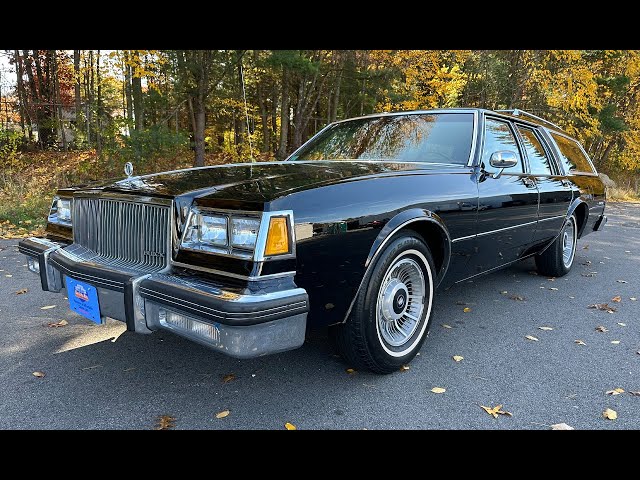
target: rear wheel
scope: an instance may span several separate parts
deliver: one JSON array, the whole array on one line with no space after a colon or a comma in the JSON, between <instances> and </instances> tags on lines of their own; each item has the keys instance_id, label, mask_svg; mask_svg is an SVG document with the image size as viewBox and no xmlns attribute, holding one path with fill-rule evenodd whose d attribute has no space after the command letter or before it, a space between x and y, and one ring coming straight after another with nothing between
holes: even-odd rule
<instances>
[{"instance_id":1,"label":"rear wheel","mask_svg":"<svg viewBox=\"0 0 640 480\"><path fill-rule=\"evenodd\" d=\"M576 216L573 214L567 221L559 237L541 254L535 257L536 266L539 273L548 276L559 277L567 274L570 270L574 261L576 250L578 232Z\"/></svg>"},{"instance_id":2,"label":"rear wheel","mask_svg":"<svg viewBox=\"0 0 640 480\"><path fill-rule=\"evenodd\" d=\"M429 324L433 294L434 264L430 251L421 238L412 233L398 235L381 253L358 295L351 314L346 323L335 327L333 332L339 352L348 363L358 369L366 369L378 373L392 373L414 358L427 335Z\"/></svg>"}]
</instances>

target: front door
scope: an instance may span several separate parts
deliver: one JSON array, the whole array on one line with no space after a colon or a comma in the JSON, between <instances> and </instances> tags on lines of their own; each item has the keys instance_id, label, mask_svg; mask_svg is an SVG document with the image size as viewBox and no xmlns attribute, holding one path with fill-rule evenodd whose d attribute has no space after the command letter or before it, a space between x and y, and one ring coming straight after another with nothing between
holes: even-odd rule
<instances>
[{"instance_id":1,"label":"front door","mask_svg":"<svg viewBox=\"0 0 640 480\"><path fill-rule=\"evenodd\" d=\"M477 252L472 259L474 263L471 274L478 274L516 260L533 244L537 222L539 195L535 177L525 172L522 153L511 123L507 121L486 117L484 124L484 136L480 162L480 174L478 178L479 201L478 210ZM500 151L510 151L515 153L518 159L516 166L500 171L489 164L492 153Z\"/></svg>"}]
</instances>

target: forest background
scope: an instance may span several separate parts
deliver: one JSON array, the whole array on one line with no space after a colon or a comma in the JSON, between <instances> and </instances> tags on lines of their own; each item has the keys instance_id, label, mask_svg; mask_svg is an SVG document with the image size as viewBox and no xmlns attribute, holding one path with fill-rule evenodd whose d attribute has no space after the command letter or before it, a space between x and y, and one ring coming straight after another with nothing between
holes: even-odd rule
<instances>
[{"instance_id":1,"label":"forest background","mask_svg":"<svg viewBox=\"0 0 640 480\"><path fill-rule=\"evenodd\" d=\"M556 123L581 141L598 170L613 178L617 186L608 188L611 199L636 201L640 185L640 51L632 50L0 50L0 238L20 237L41 232L51 198L57 186L122 176L124 162L133 161L136 173L224 163L283 159L328 122L376 112L451 107L479 107L493 109L522 109Z\"/></svg>"}]
</instances>

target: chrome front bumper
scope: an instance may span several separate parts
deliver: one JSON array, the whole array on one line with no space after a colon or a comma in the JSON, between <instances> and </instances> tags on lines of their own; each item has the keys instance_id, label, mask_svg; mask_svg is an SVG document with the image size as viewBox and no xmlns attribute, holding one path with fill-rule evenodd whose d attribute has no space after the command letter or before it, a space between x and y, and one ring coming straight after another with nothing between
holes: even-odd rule
<instances>
[{"instance_id":1,"label":"chrome front bumper","mask_svg":"<svg viewBox=\"0 0 640 480\"><path fill-rule=\"evenodd\" d=\"M250 358L297 348L304 342L309 305L306 290L296 287L292 277L257 285L251 289L229 286L189 273L146 273L133 270L119 269L85 260L65 250L65 245L38 238L28 238L19 242L19 251L29 257L29 269L39 274L43 291L63 292L67 276L94 286L97 290L101 316L126 322L128 330L140 333L150 333L160 329L167 330L231 356L239 358Z\"/></svg>"}]
</instances>

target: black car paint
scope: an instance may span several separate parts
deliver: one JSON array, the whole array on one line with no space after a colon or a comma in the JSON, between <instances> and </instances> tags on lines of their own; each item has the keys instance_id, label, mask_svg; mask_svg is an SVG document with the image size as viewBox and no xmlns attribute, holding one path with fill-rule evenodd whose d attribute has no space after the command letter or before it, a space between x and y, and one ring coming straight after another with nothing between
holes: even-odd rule
<instances>
[{"instance_id":1,"label":"black car paint","mask_svg":"<svg viewBox=\"0 0 640 480\"><path fill-rule=\"evenodd\" d=\"M316 325L328 325L344 321L375 254L397 227L412 228L427 238L436 258L440 288L446 288L465 279L500 268L542 250L558 235L567 216L575 212L581 224L580 236L590 232L604 211L605 189L597 174L539 176L526 173L514 174L506 170L498 179L484 172L479 158L481 149L476 147L469 166L375 161L328 161L252 163L200 168L135 177L99 185L60 190L63 195L82 195L84 191L174 198L175 226L173 259L212 271L196 273L226 283L232 282L249 290L259 288L260 281L229 279L218 272L229 272L241 276L256 276L295 272L295 283L308 292L311 306L309 321ZM177 246L184 224L186 211L191 204L209 208L259 212L289 210L294 211L297 258L260 263L205 253L178 251ZM479 110L475 143L482 146L483 116L488 115L511 121L515 118ZM52 238L71 238L68 230L49 225L48 232ZM553 145L542 127L522 121L540 130L549 147Z\"/></svg>"}]
</instances>

